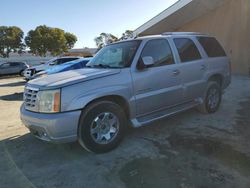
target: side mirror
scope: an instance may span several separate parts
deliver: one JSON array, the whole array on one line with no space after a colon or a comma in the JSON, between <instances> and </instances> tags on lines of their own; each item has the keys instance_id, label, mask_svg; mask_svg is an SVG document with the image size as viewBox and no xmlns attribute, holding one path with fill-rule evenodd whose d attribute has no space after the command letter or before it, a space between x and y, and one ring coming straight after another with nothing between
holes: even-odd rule
<instances>
[{"instance_id":1,"label":"side mirror","mask_svg":"<svg viewBox=\"0 0 250 188\"><path fill-rule=\"evenodd\" d=\"M154 65L154 61L153 57L149 56L146 56L142 58L142 60L145 66L148 67L153 66Z\"/></svg>"}]
</instances>

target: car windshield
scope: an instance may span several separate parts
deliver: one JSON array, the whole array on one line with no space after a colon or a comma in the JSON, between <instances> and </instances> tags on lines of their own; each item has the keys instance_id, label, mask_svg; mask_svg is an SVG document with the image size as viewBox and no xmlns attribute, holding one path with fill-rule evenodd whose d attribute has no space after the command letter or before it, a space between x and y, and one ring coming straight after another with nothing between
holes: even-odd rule
<instances>
[{"instance_id":1,"label":"car windshield","mask_svg":"<svg viewBox=\"0 0 250 188\"><path fill-rule=\"evenodd\" d=\"M141 41L139 40L135 40L133 41L129 41L112 44L101 49L97 54L87 65L87 67L107 68L121 68L128 67L130 66L134 56L136 52Z\"/></svg>"}]
</instances>

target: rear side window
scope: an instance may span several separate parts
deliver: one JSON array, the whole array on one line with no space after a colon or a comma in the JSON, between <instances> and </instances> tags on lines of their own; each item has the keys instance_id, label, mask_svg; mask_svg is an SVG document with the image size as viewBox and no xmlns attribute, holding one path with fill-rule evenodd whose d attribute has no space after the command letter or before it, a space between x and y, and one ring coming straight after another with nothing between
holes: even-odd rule
<instances>
[{"instance_id":1,"label":"rear side window","mask_svg":"<svg viewBox=\"0 0 250 188\"><path fill-rule=\"evenodd\" d=\"M154 67L158 67L161 66L174 64L174 61L171 49L169 44L167 40L163 39L158 39L154 40L148 41L144 48L141 55L142 58L147 56L151 56L154 60Z\"/></svg>"},{"instance_id":2,"label":"rear side window","mask_svg":"<svg viewBox=\"0 0 250 188\"><path fill-rule=\"evenodd\" d=\"M62 61L63 63L76 60L79 58L64 58L66 59L62 59Z\"/></svg>"},{"instance_id":3,"label":"rear side window","mask_svg":"<svg viewBox=\"0 0 250 188\"><path fill-rule=\"evenodd\" d=\"M63 58L61 59L57 59L56 61L57 66L58 65L68 62L76 60L78 58Z\"/></svg>"},{"instance_id":4,"label":"rear side window","mask_svg":"<svg viewBox=\"0 0 250 188\"><path fill-rule=\"evenodd\" d=\"M217 40L215 38L211 37L199 37L197 38L200 43L204 49L208 56L209 57L222 57L226 56L226 54L224 50Z\"/></svg>"},{"instance_id":5,"label":"rear side window","mask_svg":"<svg viewBox=\"0 0 250 188\"><path fill-rule=\"evenodd\" d=\"M201 56L199 51L195 44L191 39L185 38L177 38L173 40L177 48L180 58L183 63L192 61L201 59Z\"/></svg>"},{"instance_id":6,"label":"rear side window","mask_svg":"<svg viewBox=\"0 0 250 188\"><path fill-rule=\"evenodd\" d=\"M5 63L1 65L1 68L9 68L10 67L10 63Z\"/></svg>"}]
</instances>

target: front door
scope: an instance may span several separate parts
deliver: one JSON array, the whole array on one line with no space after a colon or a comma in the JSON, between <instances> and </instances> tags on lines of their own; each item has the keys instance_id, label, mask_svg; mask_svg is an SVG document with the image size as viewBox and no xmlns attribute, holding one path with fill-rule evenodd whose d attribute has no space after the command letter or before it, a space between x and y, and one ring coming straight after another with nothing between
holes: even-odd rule
<instances>
[{"instance_id":1,"label":"front door","mask_svg":"<svg viewBox=\"0 0 250 188\"><path fill-rule=\"evenodd\" d=\"M175 64L175 61L169 43L167 39L154 39L148 41L145 45L141 53L140 59L138 63L138 68L132 73L136 103L137 116L141 116L145 115L162 110L168 107L178 104L182 102L183 90L181 85L181 81L178 69L179 64ZM154 61L153 65L149 67L141 67L143 57L152 57Z\"/></svg>"}]
</instances>

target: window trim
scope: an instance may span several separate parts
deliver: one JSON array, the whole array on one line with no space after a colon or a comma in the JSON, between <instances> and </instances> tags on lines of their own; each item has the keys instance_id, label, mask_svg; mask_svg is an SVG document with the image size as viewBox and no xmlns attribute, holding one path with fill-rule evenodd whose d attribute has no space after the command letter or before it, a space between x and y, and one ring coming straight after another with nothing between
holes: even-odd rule
<instances>
[{"instance_id":1,"label":"window trim","mask_svg":"<svg viewBox=\"0 0 250 188\"><path fill-rule=\"evenodd\" d=\"M202 60L203 58L203 56L199 48L199 47L193 39L189 37L176 37L172 39L173 41L174 46L176 50L178 58L179 58L179 63L182 64L190 63ZM187 61L182 61L181 58L180 54L175 42L176 39L186 39L191 41L195 46L200 56L200 58L198 59Z\"/></svg>"},{"instance_id":2,"label":"window trim","mask_svg":"<svg viewBox=\"0 0 250 188\"><path fill-rule=\"evenodd\" d=\"M153 68L157 68L165 66L171 66L176 64L176 58L175 60L174 50L172 48L170 41L166 38L154 38L156 39L151 39L146 41L139 55L139 58L136 65L136 69L139 70L138 67L140 63L142 55L143 52L146 47L147 44L152 41L159 40L165 40L167 44L168 44L171 51L172 56L173 60L173 64L167 64L159 66L146 67L149 69Z\"/></svg>"}]
</instances>

